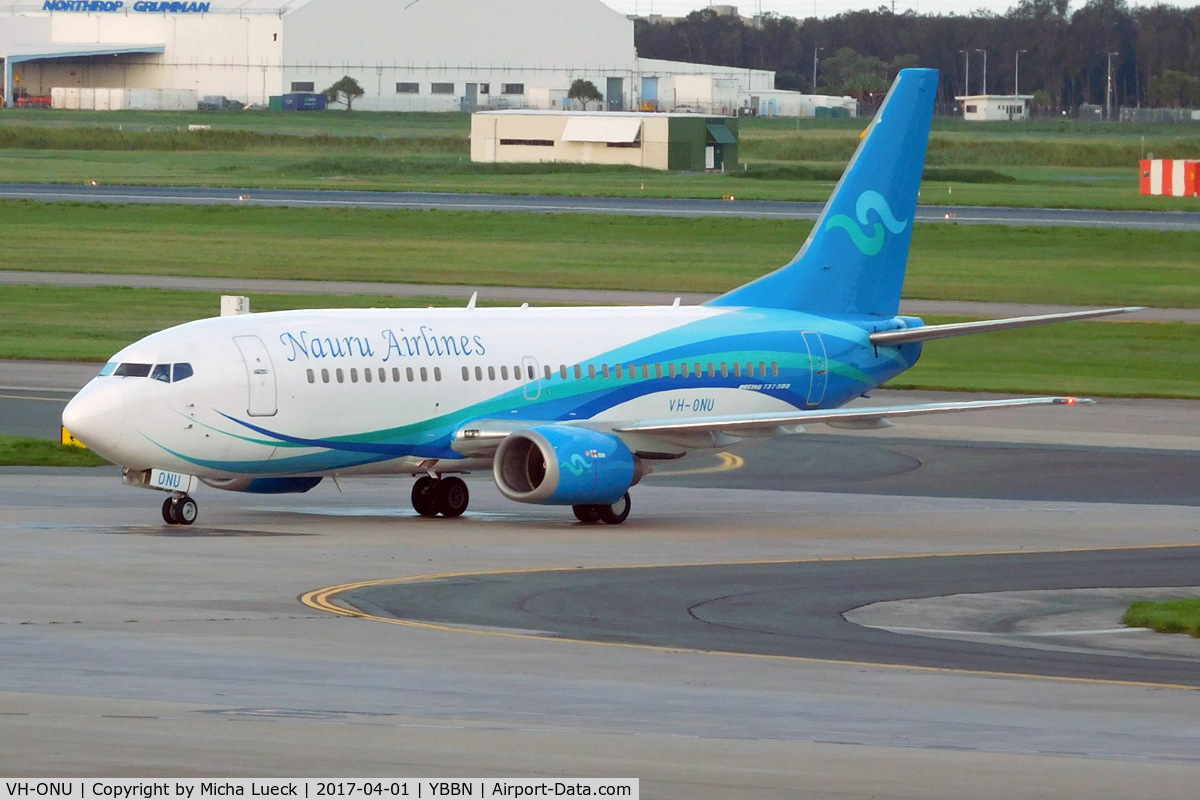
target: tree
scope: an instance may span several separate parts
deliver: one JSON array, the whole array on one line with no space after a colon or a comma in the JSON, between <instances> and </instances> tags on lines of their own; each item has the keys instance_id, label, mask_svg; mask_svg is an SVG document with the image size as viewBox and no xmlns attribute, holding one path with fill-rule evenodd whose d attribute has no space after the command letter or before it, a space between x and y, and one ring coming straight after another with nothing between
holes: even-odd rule
<instances>
[{"instance_id":1,"label":"tree","mask_svg":"<svg viewBox=\"0 0 1200 800\"><path fill-rule=\"evenodd\" d=\"M567 95L568 99L575 100L579 100L583 106L583 110L587 111L587 104L591 101L603 101L603 97L593 82L583 79L575 79L570 86Z\"/></svg>"},{"instance_id":2,"label":"tree","mask_svg":"<svg viewBox=\"0 0 1200 800\"><path fill-rule=\"evenodd\" d=\"M352 101L363 96L365 92L356 80L349 76L343 76L342 78L323 91L327 103L344 103L348 111L352 111Z\"/></svg>"}]
</instances>

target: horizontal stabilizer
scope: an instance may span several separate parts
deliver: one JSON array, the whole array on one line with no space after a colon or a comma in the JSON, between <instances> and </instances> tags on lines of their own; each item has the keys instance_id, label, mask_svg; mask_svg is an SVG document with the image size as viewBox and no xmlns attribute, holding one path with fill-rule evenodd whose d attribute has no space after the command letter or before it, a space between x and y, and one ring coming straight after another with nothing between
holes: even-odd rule
<instances>
[{"instance_id":1,"label":"horizontal stabilizer","mask_svg":"<svg viewBox=\"0 0 1200 800\"><path fill-rule=\"evenodd\" d=\"M1093 404L1093 400L1070 397L1035 397L1014 399L935 403L872 407L856 407L828 410L818 409L785 413L767 413L684 419L650 420L616 426L612 430L616 433L671 434L717 432L736 432L740 430L766 429L814 423L864 423L874 420L931 414L1040 405L1060 405Z\"/></svg>"},{"instance_id":2,"label":"horizontal stabilizer","mask_svg":"<svg viewBox=\"0 0 1200 800\"><path fill-rule=\"evenodd\" d=\"M868 337L874 345L893 346L911 342L920 342L965 335L1013 329L1071 320L1084 320L1144 310L1144 307L1123 307L1043 315L924 326L902 330L875 332Z\"/></svg>"}]
</instances>

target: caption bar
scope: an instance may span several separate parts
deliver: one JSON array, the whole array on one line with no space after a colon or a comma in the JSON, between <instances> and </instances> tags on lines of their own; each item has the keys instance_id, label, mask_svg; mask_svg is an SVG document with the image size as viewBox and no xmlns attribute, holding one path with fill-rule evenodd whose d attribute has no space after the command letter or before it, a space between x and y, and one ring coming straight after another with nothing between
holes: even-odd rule
<instances>
[{"instance_id":1,"label":"caption bar","mask_svg":"<svg viewBox=\"0 0 1200 800\"><path fill-rule=\"evenodd\" d=\"M4 780L0 800L28 800L32 798L66 798L70 800L155 800L160 797L178 800L242 797L280 798L469 798L601 797L640 800L639 779L573 779L388 779L384 780L244 779L231 780L179 779L134 780L128 779L47 780Z\"/></svg>"}]
</instances>

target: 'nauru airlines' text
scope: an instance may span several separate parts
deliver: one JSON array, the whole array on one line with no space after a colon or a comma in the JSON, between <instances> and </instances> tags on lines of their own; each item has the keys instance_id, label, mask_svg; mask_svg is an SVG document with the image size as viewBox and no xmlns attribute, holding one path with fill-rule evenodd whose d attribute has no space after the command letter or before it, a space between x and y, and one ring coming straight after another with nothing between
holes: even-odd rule
<instances>
[{"instance_id":1,"label":"'nauru airlines' text","mask_svg":"<svg viewBox=\"0 0 1200 800\"><path fill-rule=\"evenodd\" d=\"M460 334L447 335L437 333L432 327L421 325L414 335L402 329L387 329L381 332L381 341L377 341L378 350L384 363L395 357L446 356L481 356L487 353L481 336ZM374 357L377 351L369 336L333 336L313 335L305 330L280 333L280 341L289 353L287 360L293 363L300 358L313 359L363 357Z\"/></svg>"}]
</instances>

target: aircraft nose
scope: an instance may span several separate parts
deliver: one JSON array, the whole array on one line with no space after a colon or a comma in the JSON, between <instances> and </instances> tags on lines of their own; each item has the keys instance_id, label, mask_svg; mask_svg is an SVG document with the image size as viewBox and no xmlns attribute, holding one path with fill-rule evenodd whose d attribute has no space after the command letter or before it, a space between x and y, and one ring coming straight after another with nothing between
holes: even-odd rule
<instances>
[{"instance_id":1,"label":"aircraft nose","mask_svg":"<svg viewBox=\"0 0 1200 800\"><path fill-rule=\"evenodd\" d=\"M62 414L62 425L74 436L100 455L116 463L120 463L119 448L124 431L126 407L124 392L119 379L100 378L85 386L68 404Z\"/></svg>"}]
</instances>

